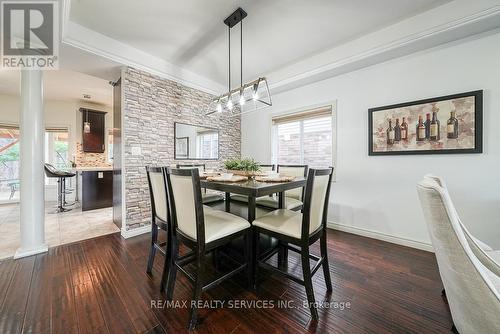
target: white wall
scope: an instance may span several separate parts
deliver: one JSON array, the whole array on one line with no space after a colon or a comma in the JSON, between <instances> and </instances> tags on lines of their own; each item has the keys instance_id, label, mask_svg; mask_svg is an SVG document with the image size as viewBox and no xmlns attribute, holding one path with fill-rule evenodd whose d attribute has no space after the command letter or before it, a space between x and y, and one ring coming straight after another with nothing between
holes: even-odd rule
<instances>
[{"instance_id":1,"label":"white wall","mask_svg":"<svg viewBox=\"0 0 500 334\"><path fill-rule=\"evenodd\" d=\"M109 107L76 100L72 101L44 100L44 121L46 127L55 126L68 127L70 136L69 153L69 158L71 159L76 150L76 142L82 142L81 124L82 118L79 108L84 107L93 108L99 110L106 111L106 134L108 129L112 129L113 125L113 116L112 109ZM0 123L14 124L19 125L20 109L20 98L17 96L0 94ZM46 187L46 200L52 201L57 199L57 194L56 185ZM107 151L107 144L105 155Z\"/></svg>"},{"instance_id":2,"label":"white wall","mask_svg":"<svg viewBox=\"0 0 500 334\"><path fill-rule=\"evenodd\" d=\"M106 111L106 129L112 129L113 125L113 113L111 107L89 103L84 101L58 100L44 100L44 118L45 126L63 126L68 127L70 134L70 158L76 149L76 142L81 142L82 138L81 129L82 116L78 108L85 107ZM0 123L19 124L20 108L20 98L17 96L0 94Z\"/></svg>"},{"instance_id":3,"label":"white wall","mask_svg":"<svg viewBox=\"0 0 500 334\"><path fill-rule=\"evenodd\" d=\"M380 234L426 244L430 242L417 197L415 186L424 174L431 172L444 177L449 185L450 191L463 221L478 237L500 249L500 124L500 33L480 38L465 40L318 82L273 96L273 107L242 116L242 154L267 163L271 158L270 125L271 114L277 114L337 99L338 134L337 180L332 189L329 221L360 231L366 230ZM369 157L367 140L368 108L474 90L484 89L484 154Z\"/></svg>"}]
</instances>

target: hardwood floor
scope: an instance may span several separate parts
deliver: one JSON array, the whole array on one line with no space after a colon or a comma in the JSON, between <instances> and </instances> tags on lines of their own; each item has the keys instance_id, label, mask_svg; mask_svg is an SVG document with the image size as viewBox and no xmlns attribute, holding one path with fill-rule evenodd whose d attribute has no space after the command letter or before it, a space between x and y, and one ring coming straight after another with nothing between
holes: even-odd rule
<instances>
[{"instance_id":1,"label":"hardwood floor","mask_svg":"<svg viewBox=\"0 0 500 334\"><path fill-rule=\"evenodd\" d=\"M433 254L341 232L329 231L328 240L333 293L328 297L321 270L314 276L314 288L317 302L334 301L345 303L342 310L339 305L320 309L318 324L311 323L308 309L301 306L306 297L304 287L276 276L264 276L257 294L245 290L245 276L239 276L202 295L207 301L225 301L225 308L201 309L197 333L449 333L452 323L448 308L441 296L442 286ZM14 261L10 259L0 262L0 333L185 333L190 309L167 307L158 303L164 299L159 290L163 258L157 255L151 277L145 274L149 241L149 234L123 240L118 233L76 243L51 248L48 253ZM192 289L186 278L178 274L174 300L182 302L191 300ZM231 299L249 302L266 301L274 304L274 308L228 308ZM289 269L297 274L301 272L299 260L291 251ZM293 308L278 308L278 301L288 301ZM314 245L313 252L319 254L319 245Z\"/></svg>"}]
</instances>

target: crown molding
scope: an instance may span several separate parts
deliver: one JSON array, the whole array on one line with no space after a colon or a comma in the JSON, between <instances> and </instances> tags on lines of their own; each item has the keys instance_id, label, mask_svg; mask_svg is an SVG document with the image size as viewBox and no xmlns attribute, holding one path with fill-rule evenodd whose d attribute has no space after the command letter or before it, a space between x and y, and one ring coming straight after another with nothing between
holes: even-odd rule
<instances>
[{"instance_id":1,"label":"crown molding","mask_svg":"<svg viewBox=\"0 0 500 334\"><path fill-rule=\"evenodd\" d=\"M368 34L351 41L276 70L266 75L269 81L271 93L275 94L383 62L492 30L500 27L500 5L498 0L455 0L448 3ZM147 53L80 25L70 20L71 0L62 0L62 21L61 30L63 43L105 58L122 65L130 66L214 95L226 90L226 87L219 83L194 73Z\"/></svg>"},{"instance_id":2,"label":"crown molding","mask_svg":"<svg viewBox=\"0 0 500 334\"><path fill-rule=\"evenodd\" d=\"M161 77L198 90L214 95L218 95L220 91L224 91L225 87L211 80L176 66L166 61L104 35L75 23L69 20L69 15L65 20L64 16L62 43L91 53L110 60L119 64L136 68ZM64 12L68 10L68 7L64 7Z\"/></svg>"},{"instance_id":3,"label":"crown molding","mask_svg":"<svg viewBox=\"0 0 500 334\"><path fill-rule=\"evenodd\" d=\"M270 83L270 91L275 94L366 67L454 41L499 28L500 24L500 4L439 25L395 39L384 39L383 35L387 31L381 30L362 37L333 49L328 50L318 55L309 58L310 64L304 64L307 60L303 61L302 67L311 68L292 75L294 64L268 75ZM369 40L381 40L382 42L374 46L361 49L357 46L365 44L370 46ZM318 65L320 59L335 58L335 55L345 55L323 65ZM424 13L422 18L426 17Z\"/></svg>"}]
</instances>

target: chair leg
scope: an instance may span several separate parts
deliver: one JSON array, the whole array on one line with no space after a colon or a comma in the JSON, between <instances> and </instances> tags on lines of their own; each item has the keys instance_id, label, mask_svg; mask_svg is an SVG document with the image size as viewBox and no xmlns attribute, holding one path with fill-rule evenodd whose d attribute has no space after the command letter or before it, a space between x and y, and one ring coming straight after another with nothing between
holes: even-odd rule
<instances>
[{"instance_id":1,"label":"chair leg","mask_svg":"<svg viewBox=\"0 0 500 334\"><path fill-rule=\"evenodd\" d=\"M258 286L258 281L259 263L260 249L259 251L260 235L258 231L258 230L254 228L252 233L253 235L253 251L252 264L251 264L253 271L253 286L254 290L256 290Z\"/></svg>"},{"instance_id":2,"label":"chair leg","mask_svg":"<svg viewBox=\"0 0 500 334\"><path fill-rule=\"evenodd\" d=\"M168 300L172 300L176 277L177 271L176 260L177 262L179 251L179 247L178 242L175 237L171 239L171 246L172 248L170 258L170 268L168 273L168 277L166 285L167 299Z\"/></svg>"},{"instance_id":3,"label":"chair leg","mask_svg":"<svg viewBox=\"0 0 500 334\"><path fill-rule=\"evenodd\" d=\"M170 228L169 226L167 233L167 238L165 256L164 264L161 281L160 291L163 293L165 290L170 271L172 267L172 233L170 232ZM158 229L156 229L156 233L158 233Z\"/></svg>"},{"instance_id":4,"label":"chair leg","mask_svg":"<svg viewBox=\"0 0 500 334\"><path fill-rule=\"evenodd\" d=\"M204 254L197 254L197 273L195 282L191 307L189 324L188 328L191 330L195 329L197 324L197 317L198 311L197 304L200 299L202 291L203 283L205 280L205 273Z\"/></svg>"},{"instance_id":5,"label":"chair leg","mask_svg":"<svg viewBox=\"0 0 500 334\"><path fill-rule=\"evenodd\" d=\"M155 243L157 242L158 230L157 225L153 222L151 222L152 227L151 236L151 240L150 251L148 259L147 268L146 273L151 274L155 256L156 252ZM168 249L169 245L167 245Z\"/></svg>"},{"instance_id":6,"label":"chair leg","mask_svg":"<svg viewBox=\"0 0 500 334\"><path fill-rule=\"evenodd\" d=\"M244 251L245 261L247 266L246 270L248 287L249 289L253 288L253 268L252 257L253 253L252 246L253 241L252 240L252 231L250 230L244 237L245 244Z\"/></svg>"},{"instance_id":7,"label":"chair leg","mask_svg":"<svg viewBox=\"0 0 500 334\"><path fill-rule=\"evenodd\" d=\"M326 240L327 236L324 232L320 240L320 245L321 257L323 258L323 262L322 264L325 282L327 289L328 293L332 291L332 285L328 259L327 238Z\"/></svg>"},{"instance_id":8,"label":"chair leg","mask_svg":"<svg viewBox=\"0 0 500 334\"><path fill-rule=\"evenodd\" d=\"M311 313L312 318L314 321L318 320L318 313L315 304L315 298L313 289L311 272L310 268L309 253L309 247L302 247L301 256L302 262L302 266L304 282L305 287L308 301L308 305Z\"/></svg>"}]
</instances>

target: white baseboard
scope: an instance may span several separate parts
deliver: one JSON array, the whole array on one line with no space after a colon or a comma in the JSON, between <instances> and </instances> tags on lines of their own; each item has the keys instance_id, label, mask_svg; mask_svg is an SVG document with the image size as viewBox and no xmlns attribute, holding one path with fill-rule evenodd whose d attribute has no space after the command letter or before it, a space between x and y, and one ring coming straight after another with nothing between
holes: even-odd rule
<instances>
[{"instance_id":1,"label":"white baseboard","mask_svg":"<svg viewBox=\"0 0 500 334\"><path fill-rule=\"evenodd\" d=\"M21 249L21 248L16 251L14 257L12 258L17 259L35 255L37 254L44 253L48 251L48 247L45 243L41 245L33 248L25 249Z\"/></svg>"},{"instance_id":2,"label":"white baseboard","mask_svg":"<svg viewBox=\"0 0 500 334\"><path fill-rule=\"evenodd\" d=\"M122 228L121 232L121 236L126 239L151 232L151 227L150 225L146 225L141 227L128 230L127 230L124 228Z\"/></svg>"},{"instance_id":3,"label":"white baseboard","mask_svg":"<svg viewBox=\"0 0 500 334\"><path fill-rule=\"evenodd\" d=\"M328 222L327 227L333 229L366 237L367 237L392 243L400 245L418 249L431 252L434 252L432 245L418 241L389 235L382 233L357 227L349 226L344 225L332 222Z\"/></svg>"}]
</instances>

